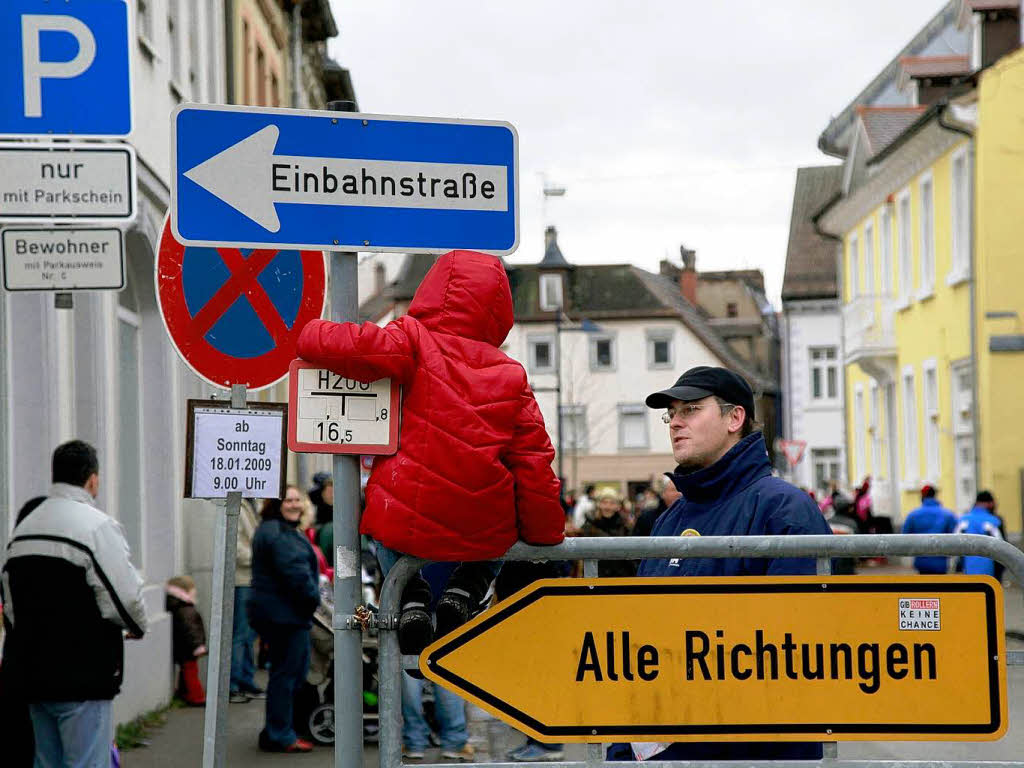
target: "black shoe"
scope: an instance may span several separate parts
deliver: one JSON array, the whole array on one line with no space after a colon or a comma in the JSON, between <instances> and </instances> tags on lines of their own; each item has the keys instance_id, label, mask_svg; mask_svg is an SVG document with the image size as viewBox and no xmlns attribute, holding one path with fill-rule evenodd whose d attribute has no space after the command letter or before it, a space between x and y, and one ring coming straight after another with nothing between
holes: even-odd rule
<instances>
[{"instance_id":1,"label":"black shoe","mask_svg":"<svg viewBox=\"0 0 1024 768\"><path fill-rule=\"evenodd\" d=\"M469 596L460 590L448 589L443 594L438 602L436 610L436 637L443 637L469 621L472 614Z\"/></svg>"},{"instance_id":2,"label":"black shoe","mask_svg":"<svg viewBox=\"0 0 1024 768\"><path fill-rule=\"evenodd\" d=\"M398 633L400 652L404 655L418 655L433 641L433 628L430 614L422 604L408 604L402 608L399 620Z\"/></svg>"}]
</instances>

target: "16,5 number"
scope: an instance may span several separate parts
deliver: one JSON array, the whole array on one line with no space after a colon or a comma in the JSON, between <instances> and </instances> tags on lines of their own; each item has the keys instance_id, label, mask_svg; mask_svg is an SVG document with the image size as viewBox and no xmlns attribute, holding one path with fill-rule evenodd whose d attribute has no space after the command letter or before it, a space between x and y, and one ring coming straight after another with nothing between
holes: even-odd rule
<instances>
[{"instance_id":1,"label":"16,5 number","mask_svg":"<svg viewBox=\"0 0 1024 768\"><path fill-rule=\"evenodd\" d=\"M319 434L319 441L325 441L347 443L353 440L352 430L344 430L343 435L338 424L334 422L329 422L326 424L323 422L318 422L316 426Z\"/></svg>"}]
</instances>

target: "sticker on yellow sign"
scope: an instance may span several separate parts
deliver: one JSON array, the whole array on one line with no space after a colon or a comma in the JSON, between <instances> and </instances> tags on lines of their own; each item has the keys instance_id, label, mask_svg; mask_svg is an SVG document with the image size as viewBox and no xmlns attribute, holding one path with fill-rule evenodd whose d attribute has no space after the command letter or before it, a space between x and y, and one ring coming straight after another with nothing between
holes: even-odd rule
<instances>
[{"instance_id":1,"label":"sticker on yellow sign","mask_svg":"<svg viewBox=\"0 0 1024 768\"><path fill-rule=\"evenodd\" d=\"M571 579L538 581L435 643L420 656L423 674L543 742L770 740L996 740L1007 730L1002 588L992 578L967 576L903 577L810 577Z\"/></svg>"}]
</instances>

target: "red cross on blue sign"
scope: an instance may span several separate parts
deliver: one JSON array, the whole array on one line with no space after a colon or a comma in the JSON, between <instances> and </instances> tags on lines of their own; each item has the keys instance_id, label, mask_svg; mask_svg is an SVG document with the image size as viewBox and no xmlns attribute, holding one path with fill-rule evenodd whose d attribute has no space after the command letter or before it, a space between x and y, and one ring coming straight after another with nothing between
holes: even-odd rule
<instances>
[{"instance_id":1,"label":"red cross on blue sign","mask_svg":"<svg viewBox=\"0 0 1024 768\"><path fill-rule=\"evenodd\" d=\"M199 377L220 387L243 384L251 391L267 387L283 378L296 354L297 339L306 322L322 316L325 297L325 261L321 251L187 247L176 241L166 220L159 245L156 275L158 303L169 335L180 356Z\"/></svg>"}]
</instances>

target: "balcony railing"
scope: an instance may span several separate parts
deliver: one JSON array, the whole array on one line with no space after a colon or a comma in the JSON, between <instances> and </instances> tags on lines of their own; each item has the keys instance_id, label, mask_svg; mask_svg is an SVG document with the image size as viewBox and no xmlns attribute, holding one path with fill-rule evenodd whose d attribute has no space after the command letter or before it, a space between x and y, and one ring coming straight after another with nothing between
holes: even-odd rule
<instances>
[{"instance_id":1,"label":"balcony railing","mask_svg":"<svg viewBox=\"0 0 1024 768\"><path fill-rule=\"evenodd\" d=\"M881 357L892 357L896 355L896 342L894 326L895 297L888 294L878 295L861 295L843 306L844 334L844 346L846 362L851 363L864 358Z\"/></svg>"}]
</instances>

